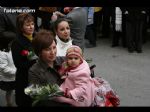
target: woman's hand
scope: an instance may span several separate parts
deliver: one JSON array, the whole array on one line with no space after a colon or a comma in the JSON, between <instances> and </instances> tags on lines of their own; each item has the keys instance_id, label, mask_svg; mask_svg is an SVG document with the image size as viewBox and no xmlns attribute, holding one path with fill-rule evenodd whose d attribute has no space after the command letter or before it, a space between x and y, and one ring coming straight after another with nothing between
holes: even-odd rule
<instances>
[{"instance_id":1,"label":"woman's hand","mask_svg":"<svg viewBox=\"0 0 150 112\"><path fill-rule=\"evenodd\" d=\"M52 99L56 101L58 102L65 103L72 104L72 99L61 96L62 97L56 97Z\"/></svg>"},{"instance_id":2,"label":"woman's hand","mask_svg":"<svg viewBox=\"0 0 150 112\"><path fill-rule=\"evenodd\" d=\"M56 21L58 17L57 16L55 13L56 12L54 12L51 18L52 21Z\"/></svg>"},{"instance_id":3,"label":"woman's hand","mask_svg":"<svg viewBox=\"0 0 150 112\"><path fill-rule=\"evenodd\" d=\"M66 16L64 14L58 11L53 12L58 16Z\"/></svg>"},{"instance_id":4,"label":"woman's hand","mask_svg":"<svg viewBox=\"0 0 150 112\"><path fill-rule=\"evenodd\" d=\"M75 107L80 106L77 104L79 103L74 100L70 98L68 98L61 96L63 97L56 97L52 99L58 102L71 104L73 106L77 106Z\"/></svg>"},{"instance_id":5,"label":"woman's hand","mask_svg":"<svg viewBox=\"0 0 150 112\"><path fill-rule=\"evenodd\" d=\"M66 14L70 12L71 11L70 7L65 7L64 9L64 13L66 13Z\"/></svg>"}]
</instances>

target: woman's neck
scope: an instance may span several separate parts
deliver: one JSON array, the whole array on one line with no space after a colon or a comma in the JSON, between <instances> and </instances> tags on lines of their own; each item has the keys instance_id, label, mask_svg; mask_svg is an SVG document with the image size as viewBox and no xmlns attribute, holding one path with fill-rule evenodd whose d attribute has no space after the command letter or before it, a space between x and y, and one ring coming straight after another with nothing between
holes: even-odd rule
<instances>
[{"instance_id":1,"label":"woman's neck","mask_svg":"<svg viewBox=\"0 0 150 112\"><path fill-rule=\"evenodd\" d=\"M70 40L68 39L63 39L59 37L58 37L60 40L66 43Z\"/></svg>"},{"instance_id":2,"label":"woman's neck","mask_svg":"<svg viewBox=\"0 0 150 112\"><path fill-rule=\"evenodd\" d=\"M27 40L28 38L31 42L33 38L32 35L29 35L23 34L26 38L27 36Z\"/></svg>"},{"instance_id":3,"label":"woman's neck","mask_svg":"<svg viewBox=\"0 0 150 112\"><path fill-rule=\"evenodd\" d=\"M49 67L53 68L54 64L54 62L49 62L47 63Z\"/></svg>"}]
</instances>

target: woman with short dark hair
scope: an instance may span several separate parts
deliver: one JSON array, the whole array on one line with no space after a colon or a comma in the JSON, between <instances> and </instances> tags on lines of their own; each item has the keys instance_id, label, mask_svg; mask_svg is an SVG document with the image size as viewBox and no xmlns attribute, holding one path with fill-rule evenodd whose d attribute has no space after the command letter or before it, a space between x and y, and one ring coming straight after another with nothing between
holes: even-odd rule
<instances>
[{"instance_id":1,"label":"woman with short dark hair","mask_svg":"<svg viewBox=\"0 0 150 112\"><path fill-rule=\"evenodd\" d=\"M32 43L34 50L38 57L39 57L37 62L29 69L29 85L32 84L44 85L49 84L56 84L60 85L62 82L62 81L58 72L58 68L59 69L61 65L64 60L64 58L62 57L56 57L57 50L56 45L55 39L54 35L50 32L46 30L39 30L41 31L37 32L32 42ZM69 104L61 103L51 100L47 100L45 101L41 101L35 106L69 106Z\"/></svg>"},{"instance_id":2,"label":"woman with short dark hair","mask_svg":"<svg viewBox=\"0 0 150 112\"><path fill-rule=\"evenodd\" d=\"M31 15L27 13L21 13L23 14L19 14L17 17L17 21L16 24L18 33L21 33L21 35L23 31L24 33L23 28L25 22L30 23L28 22L33 22L33 24L35 24L34 21L34 17Z\"/></svg>"},{"instance_id":3,"label":"woman with short dark hair","mask_svg":"<svg viewBox=\"0 0 150 112\"><path fill-rule=\"evenodd\" d=\"M41 31L36 33L35 37L37 38L35 39L33 39L32 43L34 50L34 51L38 57L39 55L43 49L48 48L52 43L54 39L54 37L50 31L45 30L41 30Z\"/></svg>"},{"instance_id":4,"label":"woman with short dark hair","mask_svg":"<svg viewBox=\"0 0 150 112\"><path fill-rule=\"evenodd\" d=\"M17 69L16 74L16 79L15 77L16 82L15 95L15 100L17 105L20 106L31 106L32 102L31 98L24 93L24 89L28 86L28 69L35 63L36 57L34 54L31 42L32 42L34 30L34 17L27 13L22 13L18 15L17 18L16 25L17 23L17 36L16 40L14 40L11 46L13 60L15 65Z\"/></svg>"}]
</instances>

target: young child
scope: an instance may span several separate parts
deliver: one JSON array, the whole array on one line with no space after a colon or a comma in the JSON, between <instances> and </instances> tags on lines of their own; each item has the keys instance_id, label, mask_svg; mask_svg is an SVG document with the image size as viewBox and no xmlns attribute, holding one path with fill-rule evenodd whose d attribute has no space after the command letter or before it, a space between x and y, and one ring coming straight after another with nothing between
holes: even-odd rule
<instances>
[{"instance_id":1,"label":"young child","mask_svg":"<svg viewBox=\"0 0 150 112\"><path fill-rule=\"evenodd\" d=\"M90 69L88 63L84 60L83 56L82 51L78 46L73 45L67 49L66 56L66 60L63 64L62 67L59 72L63 77L65 73L65 79L63 83L61 84L60 89L66 94L64 95L68 98L60 98L61 101L64 102L68 103L74 106L85 106L87 107L91 105L94 100L94 98L96 94L94 80L91 78L90 73L91 75Z\"/></svg>"},{"instance_id":2,"label":"young child","mask_svg":"<svg viewBox=\"0 0 150 112\"><path fill-rule=\"evenodd\" d=\"M65 79L63 83L61 84L60 89L65 93L65 97L61 97L57 98L57 101L62 102L68 103L74 106L79 107L85 107L96 106L100 107L109 106L118 106L119 104L119 100L117 96L111 88L108 82L106 81L102 78L97 77L93 78L91 78L91 74L90 69L88 63L84 60L83 56L82 51L79 46L72 45L71 47L67 49L66 56L66 60L62 65L61 69L59 71L60 74L63 79Z\"/></svg>"},{"instance_id":3,"label":"young child","mask_svg":"<svg viewBox=\"0 0 150 112\"><path fill-rule=\"evenodd\" d=\"M13 62L11 50L7 51L9 52L3 51L0 50L0 89L4 90L5 92L6 90L6 95L5 95L7 106L12 106L12 93L15 88L15 79L16 67L15 67Z\"/></svg>"}]
</instances>

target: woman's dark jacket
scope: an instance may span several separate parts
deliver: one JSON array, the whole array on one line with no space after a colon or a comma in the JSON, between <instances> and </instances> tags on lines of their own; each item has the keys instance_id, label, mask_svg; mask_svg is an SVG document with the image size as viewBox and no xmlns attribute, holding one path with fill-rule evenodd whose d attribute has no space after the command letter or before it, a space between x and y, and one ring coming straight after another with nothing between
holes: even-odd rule
<instances>
[{"instance_id":1,"label":"woman's dark jacket","mask_svg":"<svg viewBox=\"0 0 150 112\"><path fill-rule=\"evenodd\" d=\"M134 21L146 19L145 18L148 11L148 8L146 7L121 7L121 9L123 13L124 14L125 14L127 22L128 21L133 21L134 23ZM145 11L145 14L141 12L144 11ZM125 13L127 10L128 13L127 14Z\"/></svg>"},{"instance_id":2,"label":"woman's dark jacket","mask_svg":"<svg viewBox=\"0 0 150 112\"><path fill-rule=\"evenodd\" d=\"M17 39L13 41L12 45L11 47L13 60L15 65L17 69L16 76L16 91L15 89L16 97L16 104L19 106L30 106L31 104L31 100L29 96L25 95L24 90L28 85L28 71L31 66L37 61L33 60L28 60L27 56L24 56L21 54L22 50L29 50L29 52L32 48L31 42L24 36L22 35L18 35Z\"/></svg>"},{"instance_id":3,"label":"woman's dark jacket","mask_svg":"<svg viewBox=\"0 0 150 112\"><path fill-rule=\"evenodd\" d=\"M50 84L56 84L60 85L62 80L61 81L60 76L58 72L57 72L60 67L60 66L64 60L62 59L64 58L58 57L57 57L54 63L54 67L52 68L48 66L45 62L39 59L29 70L29 82L30 84L34 84L45 85L49 83Z\"/></svg>"},{"instance_id":4,"label":"woman's dark jacket","mask_svg":"<svg viewBox=\"0 0 150 112\"><path fill-rule=\"evenodd\" d=\"M32 84L46 85L47 84L56 84L60 85L62 82L62 81L59 74L57 73L59 72L57 72L60 67L60 66L64 60L64 58L62 57L57 57L55 61L54 62L54 66L53 68L49 67L46 63L39 59L29 70L29 83ZM69 104L62 103L56 102L52 100L45 100L47 101L42 101L37 104L36 106L69 106Z\"/></svg>"}]
</instances>

